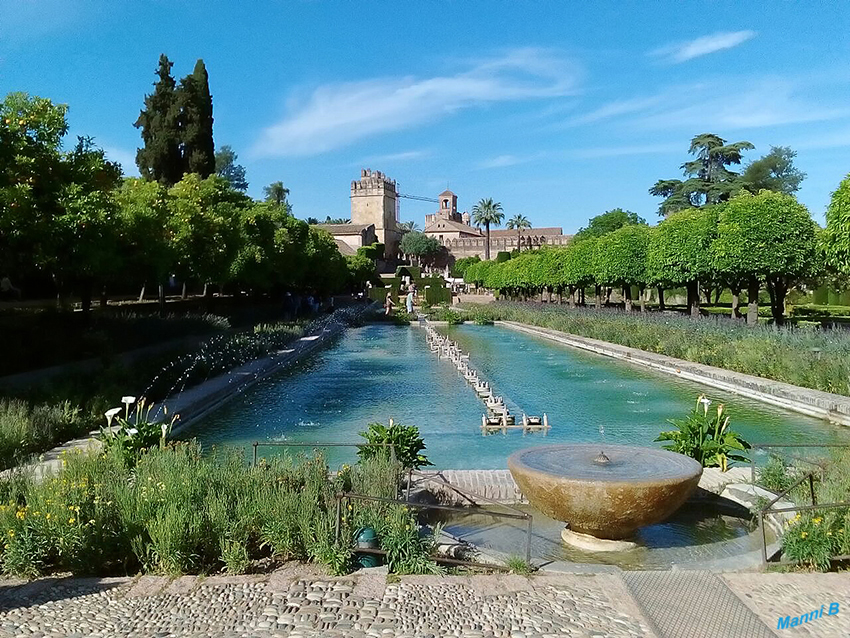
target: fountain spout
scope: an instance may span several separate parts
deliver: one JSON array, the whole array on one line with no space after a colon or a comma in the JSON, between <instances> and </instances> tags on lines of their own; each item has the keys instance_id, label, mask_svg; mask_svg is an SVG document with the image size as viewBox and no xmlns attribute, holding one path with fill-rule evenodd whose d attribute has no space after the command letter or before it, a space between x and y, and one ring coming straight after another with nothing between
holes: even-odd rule
<instances>
[{"instance_id":1,"label":"fountain spout","mask_svg":"<svg viewBox=\"0 0 850 638\"><path fill-rule=\"evenodd\" d=\"M610 459L604 454L604 451L600 451L599 455L598 455L593 459L593 463L600 465L607 465L610 463Z\"/></svg>"}]
</instances>

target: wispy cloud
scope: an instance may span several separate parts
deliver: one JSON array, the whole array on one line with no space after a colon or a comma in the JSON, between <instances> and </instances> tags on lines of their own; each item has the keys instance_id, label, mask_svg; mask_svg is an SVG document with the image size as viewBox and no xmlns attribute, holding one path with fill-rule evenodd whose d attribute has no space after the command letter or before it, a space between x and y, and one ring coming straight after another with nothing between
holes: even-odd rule
<instances>
[{"instance_id":1,"label":"wispy cloud","mask_svg":"<svg viewBox=\"0 0 850 638\"><path fill-rule=\"evenodd\" d=\"M721 80L669 87L654 95L611 102L567 121L564 125L594 124L619 125L633 129L676 129L703 130L714 129L723 130L746 129L832 120L850 116L850 108L842 105L830 106L822 101L814 102L808 98L813 90L809 83L790 79L770 78L755 80L751 78L725 78ZM728 95L735 95L733 100L728 99Z\"/></svg>"},{"instance_id":2,"label":"wispy cloud","mask_svg":"<svg viewBox=\"0 0 850 638\"><path fill-rule=\"evenodd\" d=\"M526 158L521 158L514 155L504 154L491 158L487 159L478 163L476 168L483 169L491 169L511 166L523 163L529 160Z\"/></svg>"},{"instance_id":3,"label":"wispy cloud","mask_svg":"<svg viewBox=\"0 0 850 638\"><path fill-rule=\"evenodd\" d=\"M352 164L363 167L371 165L377 165L387 163L398 163L420 159L427 157L432 154L430 150L413 150L402 152L365 157Z\"/></svg>"},{"instance_id":4,"label":"wispy cloud","mask_svg":"<svg viewBox=\"0 0 850 638\"><path fill-rule=\"evenodd\" d=\"M379 78L364 81L323 85L314 90L306 100L290 104L287 115L279 122L265 129L253 149L253 154L260 157L306 155L319 154L377 134L406 129L447 116L461 110L487 104L564 96L575 91L579 74L575 65L550 51L528 48L512 50L498 57L475 61L465 70L454 74L429 77Z\"/></svg>"},{"instance_id":5,"label":"wispy cloud","mask_svg":"<svg viewBox=\"0 0 850 638\"><path fill-rule=\"evenodd\" d=\"M581 148L570 150L569 155L576 158L587 159L616 157L640 155L663 154L681 150L681 144L671 144L625 145L621 146Z\"/></svg>"},{"instance_id":6,"label":"wispy cloud","mask_svg":"<svg viewBox=\"0 0 850 638\"><path fill-rule=\"evenodd\" d=\"M651 56L660 58L670 63L676 64L685 62L695 58L735 47L755 37L757 32L750 30L729 32L720 32L700 37L693 40L670 44L650 52Z\"/></svg>"}]
</instances>

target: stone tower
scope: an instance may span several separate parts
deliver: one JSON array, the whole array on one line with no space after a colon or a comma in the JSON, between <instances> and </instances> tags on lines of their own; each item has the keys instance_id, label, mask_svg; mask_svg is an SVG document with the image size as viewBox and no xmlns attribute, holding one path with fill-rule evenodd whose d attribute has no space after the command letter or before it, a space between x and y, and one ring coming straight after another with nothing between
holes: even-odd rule
<instances>
[{"instance_id":1,"label":"stone tower","mask_svg":"<svg viewBox=\"0 0 850 638\"><path fill-rule=\"evenodd\" d=\"M397 223L397 208L398 196L396 183L381 172L368 169L362 169L360 179L351 181L351 224L374 224L378 242L385 244L385 257L395 257L398 253L398 245L401 236Z\"/></svg>"}]
</instances>

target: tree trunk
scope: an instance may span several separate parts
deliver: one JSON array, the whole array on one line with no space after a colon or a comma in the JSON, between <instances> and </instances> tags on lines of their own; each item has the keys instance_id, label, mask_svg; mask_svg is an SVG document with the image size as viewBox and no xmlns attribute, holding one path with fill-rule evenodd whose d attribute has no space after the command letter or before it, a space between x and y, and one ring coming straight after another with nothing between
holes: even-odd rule
<instances>
[{"instance_id":1,"label":"tree trunk","mask_svg":"<svg viewBox=\"0 0 850 638\"><path fill-rule=\"evenodd\" d=\"M753 279L749 282L748 290L747 325L756 326L758 322L758 306L759 284L757 280Z\"/></svg>"},{"instance_id":2,"label":"tree trunk","mask_svg":"<svg viewBox=\"0 0 850 638\"><path fill-rule=\"evenodd\" d=\"M610 303L610 298L613 290L611 287L607 287L606 290L605 306L607 307Z\"/></svg>"},{"instance_id":3,"label":"tree trunk","mask_svg":"<svg viewBox=\"0 0 850 638\"><path fill-rule=\"evenodd\" d=\"M646 300L645 289L642 285L639 290L640 298L640 309L641 313L646 313Z\"/></svg>"},{"instance_id":4,"label":"tree trunk","mask_svg":"<svg viewBox=\"0 0 850 638\"><path fill-rule=\"evenodd\" d=\"M575 308L576 304L576 287L571 285L569 288L569 308Z\"/></svg>"},{"instance_id":5,"label":"tree trunk","mask_svg":"<svg viewBox=\"0 0 850 638\"><path fill-rule=\"evenodd\" d=\"M80 293L82 312L87 315L91 310L92 300L92 287L90 282L83 282L81 288L81 295Z\"/></svg>"},{"instance_id":6,"label":"tree trunk","mask_svg":"<svg viewBox=\"0 0 850 638\"><path fill-rule=\"evenodd\" d=\"M700 314L700 288L698 280L694 280L687 283L687 292L689 312L692 317L698 317Z\"/></svg>"},{"instance_id":7,"label":"tree trunk","mask_svg":"<svg viewBox=\"0 0 850 638\"><path fill-rule=\"evenodd\" d=\"M739 310L740 300L739 298L740 294L740 289L734 286L731 290L732 296L732 301L731 316L734 320L741 317Z\"/></svg>"},{"instance_id":8,"label":"tree trunk","mask_svg":"<svg viewBox=\"0 0 850 638\"><path fill-rule=\"evenodd\" d=\"M661 311L665 310L664 289L661 285L656 287L658 295L658 299L659 309Z\"/></svg>"},{"instance_id":9,"label":"tree trunk","mask_svg":"<svg viewBox=\"0 0 850 638\"><path fill-rule=\"evenodd\" d=\"M625 310L629 314L632 310L632 295L631 286L625 285L623 288L623 293Z\"/></svg>"},{"instance_id":10,"label":"tree trunk","mask_svg":"<svg viewBox=\"0 0 850 638\"><path fill-rule=\"evenodd\" d=\"M485 242L485 260L488 261L490 260L490 227L488 221L485 225L485 237L486 235Z\"/></svg>"},{"instance_id":11,"label":"tree trunk","mask_svg":"<svg viewBox=\"0 0 850 638\"><path fill-rule=\"evenodd\" d=\"M165 288L163 284L159 284L158 289L158 295L159 315L161 318L165 317Z\"/></svg>"},{"instance_id":12,"label":"tree trunk","mask_svg":"<svg viewBox=\"0 0 850 638\"><path fill-rule=\"evenodd\" d=\"M715 290L715 294L714 305L718 305L719 304L721 295L722 295L723 287L718 286Z\"/></svg>"},{"instance_id":13,"label":"tree trunk","mask_svg":"<svg viewBox=\"0 0 850 638\"><path fill-rule=\"evenodd\" d=\"M595 286L595 308L600 311L601 308L601 286L597 284Z\"/></svg>"},{"instance_id":14,"label":"tree trunk","mask_svg":"<svg viewBox=\"0 0 850 638\"><path fill-rule=\"evenodd\" d=\"M146 284L143 284L138 298L138 302L142 302L144 299L145 294L146 290Z\"/></svg>"},{"instance_id":15,"label":"tree trunk","mask_svg":"<svg viewBox=\"0 0 850 638\"><path fill-rule=\"evenodd\" d=\"M585 293L585 290L582 286L579 290L579 303L583 306L587 305L586 304Z\"/></svg>"},{"instance_id":16,"label":"tree trunk","mask_svg":"<svg viewBox=\"0 0 850 638\"><path fill-rule=\"evenodd\" d=\"M187 299L187 286L185 281L184 280L182 284L182 288L181 299L183 299L183 300Z\"/></svg>"},{"instance_id":17,"label":"tree trunk","mask_svg":"<svg viewBox=\"0 0 850 638\"><path fill-rule=\"evenodd\" d=\"M778 280L772 281L768 280L767 284L769 293L771 297L771 311L775 325L780 326L785 324L785 301L787 294L787 286L781 278L776 279Z\"/></svg>"}]
</instances>

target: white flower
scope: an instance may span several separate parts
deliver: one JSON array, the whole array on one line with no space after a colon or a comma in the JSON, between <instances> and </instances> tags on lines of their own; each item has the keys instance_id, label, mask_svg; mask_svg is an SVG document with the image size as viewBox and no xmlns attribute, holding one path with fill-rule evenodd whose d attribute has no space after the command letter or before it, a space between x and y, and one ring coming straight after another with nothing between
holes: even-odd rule
<instances>
[{"instance_id":1,"label":"white flower","mask_svg":"<svg viewBox=\"0 0 850 638\"><path fill-rule=\"evenodd\" d=\"M113 418L121 413L121 409L122 408L119 407L110 409L105 412L105 416L107 420L107 425L111 425Z\"/></svg>"},{"instance_id":2,"label":"white flower","mask_svg":"<svg viewBox=\"0 0 850 638\"><path fill-rule=\"evenodd\" d=\"M126 405L129 405L136 402L136 397L132 396L124 396L120 401Z\"/></svg>"},{"instance_id":3,"label":"white flower","mask_svg":"<svg viewBox=\"0 0 850 638\"><path fill-rule=\"evenodd\" d=\"M127 434L131 436L138 434L138 429L136 428L130 428L126 430Z\"/></svg>"}]
</instances>

